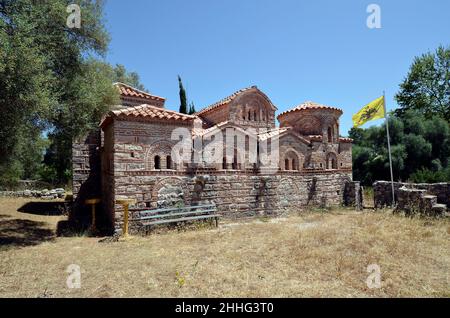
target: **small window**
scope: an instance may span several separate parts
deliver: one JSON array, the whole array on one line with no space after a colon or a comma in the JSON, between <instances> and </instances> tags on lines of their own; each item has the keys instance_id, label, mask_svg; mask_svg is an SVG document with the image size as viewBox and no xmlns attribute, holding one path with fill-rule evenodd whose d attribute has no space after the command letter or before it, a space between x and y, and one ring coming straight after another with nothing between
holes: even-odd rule
<instances>
[{"instance_id":1,"label":"small window","mask_svg":"<svg viewBox=\"0 0 450 318\"><path fill-rule=\"evenodd\" d=\"M167 156L166 159L166 163L167 169L172 169L172 163L171 156Z\"/></svg>"},{"instance_id":2,"label":"small window","mask_svg":"<svg viewBox=\"0 0 450 318\"><path fill-rule=\"evenodd\" d=\"M155 156L154 159L154 169L161 169L161 163L160 156Z\"/></svg>"},{"instance_id":3,"label":"small window","mask_svg":"<svg viewBox=\"0 0 450 318\"><path fill-rule=\"evenodd\" d=\"M290 170L289 167L289 159L285 159L285 170Z\"/></svg>"}]
</instances>

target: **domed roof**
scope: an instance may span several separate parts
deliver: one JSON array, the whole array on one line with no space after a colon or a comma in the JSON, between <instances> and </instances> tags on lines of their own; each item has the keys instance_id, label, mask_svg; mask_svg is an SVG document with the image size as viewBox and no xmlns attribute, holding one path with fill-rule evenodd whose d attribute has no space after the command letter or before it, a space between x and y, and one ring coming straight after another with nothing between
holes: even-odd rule
<instances>
[{"instance_id":1,"label":"domed roof","mask_svg":"<svg viewBox=\"0 0 450 318\"><path fill-rule=\"evenodd\" d=\"M336 111L342 114L344 112L340 109L335 107L319 104L311 101L307 101L291 109L281 113L277 118L279 118L284 115L290 113L298 111L308 110L315 109L331 110Z\"/></svg>"}]
</instances>

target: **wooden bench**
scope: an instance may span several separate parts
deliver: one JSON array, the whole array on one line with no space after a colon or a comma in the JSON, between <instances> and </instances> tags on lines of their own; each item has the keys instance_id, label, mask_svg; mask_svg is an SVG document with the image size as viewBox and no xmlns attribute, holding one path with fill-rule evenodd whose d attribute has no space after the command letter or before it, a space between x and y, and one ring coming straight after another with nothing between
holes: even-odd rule
<instances>
[{"instance_id":1,"label":"wooden bench","mask_svg":"<svg viewBox=\"0 0 450 318\"><path fill-rule=\"evenodd\" d=\"M177 208L169 208L149 210L140 210L133 209L134 215L133 221L140 221L144 226L148 226L181 222L214 219L217 227L218 227L218 218L222 215L218 214L215 204L208 204L210 205L189 206Z\"/></svg>"}]
</instances>

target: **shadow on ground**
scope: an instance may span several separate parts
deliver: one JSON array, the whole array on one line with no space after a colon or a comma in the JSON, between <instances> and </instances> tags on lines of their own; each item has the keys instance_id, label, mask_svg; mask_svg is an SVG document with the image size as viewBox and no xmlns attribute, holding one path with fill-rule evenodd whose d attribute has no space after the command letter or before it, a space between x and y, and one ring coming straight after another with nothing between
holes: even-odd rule
<instances>
[{"instance_id":1,"label":"shadow on ground","mask_svg":"<svg viewBox=\"0 0 450 318\"><path fill-rule=\"evenodd\" d=\"M9 248L31 246L37 245L46 241L54 240L55 236L53 231L44 226L49 225L44 222L9 218L4 215L0 215L0 250L9 249Z\"/></svg>"},{"instance_id":2,"label":"shadow on ground","mask_svg":"<svg viewBox=\"0 0 450 318\"><path fill-rule=\"evenodd\" d=\"M18 212L37 215L52 216L57 216L66 214L67 208L65 202L28 202L21 207L17 210Z\"/></svg>"}]
</instances>

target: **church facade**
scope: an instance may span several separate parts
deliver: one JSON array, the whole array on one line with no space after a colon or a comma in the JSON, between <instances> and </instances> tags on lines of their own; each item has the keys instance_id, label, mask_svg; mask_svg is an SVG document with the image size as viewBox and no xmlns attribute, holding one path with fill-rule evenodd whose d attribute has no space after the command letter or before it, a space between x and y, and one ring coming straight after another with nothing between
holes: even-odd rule
<instances>
[{"instance_id":1,"label":"church facade","mask_svg":"<svg viewBox=\"0 0 450 318\"><path fill-rule=\"evenodd\" d=\"M339 136L339 120L343 112L339 108L306 102L276 116L277 108L266 95L255 86L240 90L192 115L183 114L165 109L165 99L136 89L125 84L117 83L121 98L121 105L115 107L103 118L99 130L75 142L73 147L74 181L73 188L75 201L81 209L83 198L96 196L102 198L102 222L115 231L120 230L123 217L121 207L114 202L120 195L137 199L137 207L152 209L171 206L215 203L220 214L230 218L251 217L261 215L277 215L291 211L298 211L308 206L317 205L324 206L355 203L355 197L358 185L352 181L352 140ZM74 214L74 218L83 218L80 212Z\"/></svg>"}]
</instances>

